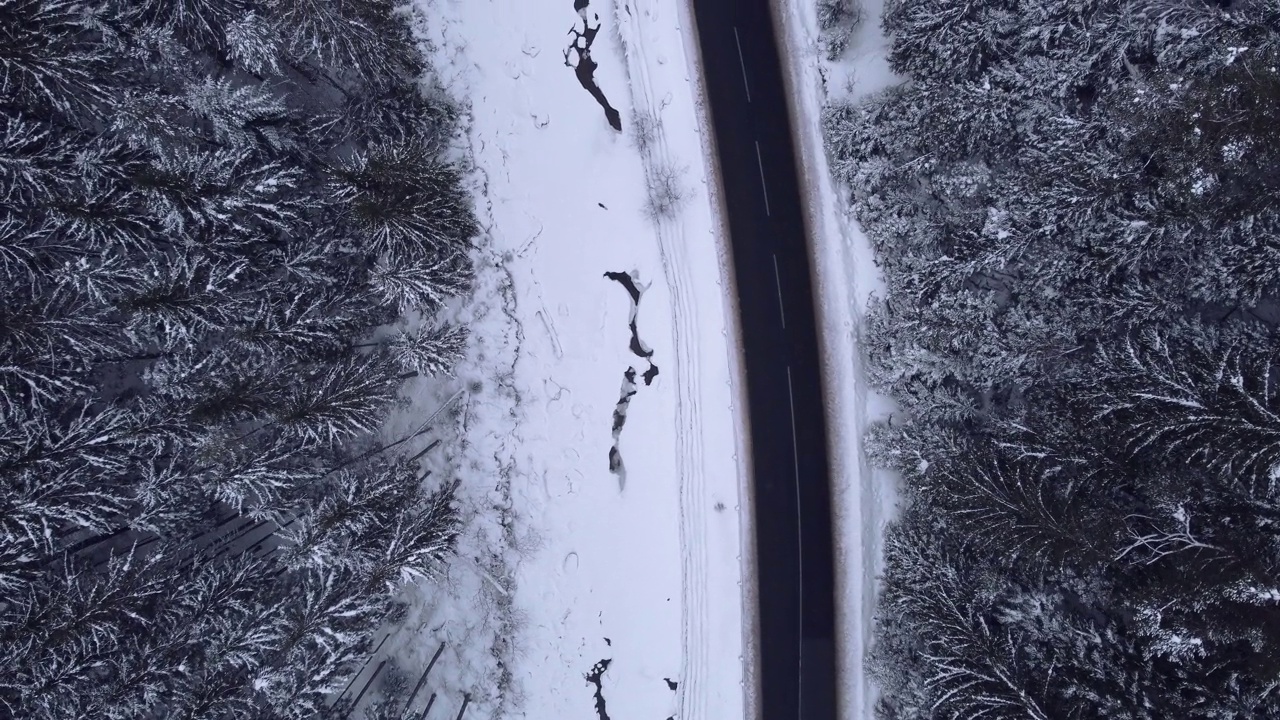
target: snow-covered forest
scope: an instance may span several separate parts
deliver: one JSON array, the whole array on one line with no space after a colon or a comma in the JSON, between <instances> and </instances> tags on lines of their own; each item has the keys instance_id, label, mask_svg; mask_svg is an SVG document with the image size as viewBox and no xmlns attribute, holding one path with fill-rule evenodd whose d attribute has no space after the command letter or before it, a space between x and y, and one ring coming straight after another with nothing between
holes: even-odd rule
<instances>
[{"instance_id":1,"label":"snow-covered forest","mask_svg":"<svg viewBox=\"0 0 1280 720\"><path fill-rule=\"evenodd\" d=\"M881 20L891 41L890 65L906 81L859 104L828 107L825 122L831 167L852 192L853 210L874 244L888 290L867 319L862 338L872 385L893 397L903 412L873 431L871 453L903 477L901 515L889 531L872 661L882 693L881 718L1280 718L1280 399L1277 295L1280 267L1280 8L1275 0L1002 1L888 0Z\"/></svg>"},{"instance_id":2,"label":"snow-covered forest","mask_svg":"<svg viewBox=\"0 0 1280 720\"><path fill-rule=\"evenodd\" d=\"M379 434L406 378L443 373L462 352L467 332L432 320L443 302L467 289L473 273L467 253L477 225L458 170L442 157L457 114L449 101L421 81L426 71L405 16L391 0L0 0L0 718L296 718L321 716L365 656L374 630L398 612L392 595L402 582L438 571L457 533L452 478L423 478L411 445Z\"/></svg>"}]
</instances>

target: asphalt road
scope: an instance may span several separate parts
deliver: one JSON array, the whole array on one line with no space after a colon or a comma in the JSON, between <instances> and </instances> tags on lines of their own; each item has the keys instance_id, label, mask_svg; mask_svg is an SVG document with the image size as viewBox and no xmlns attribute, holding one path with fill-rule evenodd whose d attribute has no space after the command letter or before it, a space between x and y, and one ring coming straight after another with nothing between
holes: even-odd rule
<instances>
[{"instance_id":1,"label":"asphalt road","mask_svg":"<svg viewBox=\"0 0 1280 720\"><path fill-rule=\"evenodd\" d=\"M729 225L742 325L754 471L760 634L761 717L765 720L792 718L823 720L836 718L836 699L833 544L827 440L810 264L784 81L768 0L693 0Z\"/></svg>"}]
</instances>

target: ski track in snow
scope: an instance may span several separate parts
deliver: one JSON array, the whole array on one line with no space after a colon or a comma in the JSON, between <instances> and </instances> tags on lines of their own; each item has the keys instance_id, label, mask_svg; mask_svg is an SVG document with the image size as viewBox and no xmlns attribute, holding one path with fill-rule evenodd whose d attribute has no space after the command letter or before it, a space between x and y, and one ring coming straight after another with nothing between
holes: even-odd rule
<instances>
[{"instance_id":1,"label":"ski track in snow","mask_svg":"<svg viewBox=\"0 0 1280 720\"><path fill-rule=\"evenodd\" d=\"M698 313L689 300L693 280L689 273L690 263L685 254L687 239L681 222L660 218L656 225L663 270L672 298L671 326L674 334L674 380L677 388L676 425L678 445L682 587L682 639L684 667L677 692L678 716L683 720L701 720L707 716L706 698L703 686L708 669L706 630L709 610L705 588L708 581L706 527L709 517L706 493L705 462L701 431L703 420L699 409L701 369L696 352L689 346L700 334ZM661 118L666 106L655 98L656 93L649 76L644 22L631 11L629 1L615 7L615 18L621 34L633 107L659 120L654 129L653 142L642 151L648 182L659 168L675 166L679 159L672 155ZM649 8L636 11L652 20Z\"/></svg>"}]
</instances>

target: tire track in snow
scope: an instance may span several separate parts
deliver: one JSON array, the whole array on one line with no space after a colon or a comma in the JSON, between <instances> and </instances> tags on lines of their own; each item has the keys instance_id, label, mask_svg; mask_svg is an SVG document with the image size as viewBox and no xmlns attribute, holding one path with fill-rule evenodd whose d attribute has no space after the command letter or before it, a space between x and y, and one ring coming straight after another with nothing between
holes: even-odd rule
<instances>
[{"instance_id":1,"label":"tire track in snow","mask_svg":"<svg viewBox=\"0 0 1280 720\"><path fill-rule=\"evenodd\" d=\"M707 525L709 515L700 406L701 374L696 340L700 337L697 310L691 303L692 281L689 271L684 228L677 217L654 219L663 270L672 298L673 343L679 489L679 527L682 556L682 645L684 665L676 696L679 720L700 720L708 716L705 685L710 666L708 628L710 622L707 595L708 570ZM643 24L653 20L651 10L632 9L630 0L623 0L615 9L633 108L658 119L653 140L642 151L648 187L662 167L675 167L660 118L666 104L655 102L655 91L649 75Z\"/></svg>"}]
</instances>

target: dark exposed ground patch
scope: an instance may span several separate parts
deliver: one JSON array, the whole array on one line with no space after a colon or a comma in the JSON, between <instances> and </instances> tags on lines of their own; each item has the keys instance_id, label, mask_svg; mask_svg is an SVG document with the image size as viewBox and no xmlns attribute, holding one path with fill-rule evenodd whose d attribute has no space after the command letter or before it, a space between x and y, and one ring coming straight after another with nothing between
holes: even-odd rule
<instances>
[{"instance_id":1,"label":"dark exposed ground patch","mask_svg":"<svg viewBox=\"0 0 1280 720\"><path fill-rule=\"evenodd\" d=\"M645 372L642 377L646 386L651 385L652 381L658 374L658 367L650 362L650 367Z\"/></svg>"},{"instance_id":2,"label":"dark exposed ground patch","mask_svg":"<svg viewBox=\"0 0 1280 720\"><path fill-rule=\"evenodd\" d=\"M669 689L673 691L677 690L678 686L677 682L669 678L664 678L664 682L665 681Z\"/></svg>"},{"instance_id":3,"label":"dark exposed ground patch","mask_svg":"<svg viewBox=\"0 0 1280 720\"><path fill-rule=\"evenodd\" d=\"M607 658L601 660L594 665L589 673L586 674L585 678L588 684L594 685L595 689L595 707L599 720L610 720L606 708L606 702L602 692L602 678L613 660Z\"/></svg>"},{"instance_id":4,"label":"dark exposed ground patch","mask_svg":"<svg viewBox=\"0 0 1280 720\"><path fill-rule=\"evenodd\" d=\"M636 394L637 390L635 368L629 367L624 373L624 379L618 400L614 410L612 426L613 444L609 452L609 470L618 477L619 489L624 491L626 480L626 472L619 449L620 435L626 420L626 413L632 397Z\"/></svg>"},{"instance_id":5,"label":"dark exposed ground patch","mask_svg":"<svg viewBox=\"0 0 1280 720\"><path fill-rule=\"evenodd\" d=\"M636 370L630 367L624 373L624 382L622 390L619 400L614 412L612 430L616 438L625 423L625 412L630 400L637 392L637 387L635 383Z\"/></svg>"},{"instance_id":6,"label":"dark exposed ground patch","mask_svg":"<svg viewBox=\"0 0 1280 720\"><path fill-rule=\"evenodd\" d=\"M629 348L637 357L648 361L649 367L642 375L646 386L651 385L652 381L659 373L657 366L652 362L653 352L639 337L637 324L638 308L642 293L641 289L636 285L635 278L631 273L607 272L603 276L620 284L626 289L632 301L632 308L629 320L629 326L631 333Z\"/></svg>"},{"instance_id":7,"label":"dark exposed ground patch","mask_svg":"<svg viewBox=\"0 0 1280 720\"><path fill-rule=\"evenodd\" d=\"M624 379L613 415L612 426L613 444L609 451L609 470L618 477L620 490L625 489L626 475L619 447L621 432L626 421L627 410L631 400L637 394L638 388L636 381L637 371L634 367L628 367L624 373ZM638 357L647 361L649 366L642 375L645 386L649 386L659 373L658 367L652 362L653 351L639 339L637 324L638 305L643 291L636 283L635 275L631 273L605 272L604 277L620 284L625 288L632 302L629 324L631 335L628 348Z\"/></svg>"},{"instance_id":8,"label":"dark exposed ground patch","mask_svg":"<svg viewBox=\"0 0 1280 720\"><path fill-rule=\"evenodd\" d=\"M574 8L583 21L582 31L575 27L570 30L571 43L564 51L565 65L573 69L579 82L592 96L602 108L611 127L617 131L622 131L620 113L610 104L594 78L594 73L598 65L591 57L590 49L601 27L598 14L592 14L597 26L592 27L588 18L587 9L590 0L575 0ZM576 63L571 60L571 55L576 55Z\"/></svg>"},{"instance_id":9,"label":"dark exposed ground patch","mask_svg":"<svg viewBox=\"0 0 1280 720\"><path fill-rule=\"evenodd\" d=\"M632 300L633 304L638 305L641 295L639 288L636 286L634 278L628 273L622 273L609 271L604 273L604 277L620 284L626 289Z\"/></svg>"}]
</instances>

